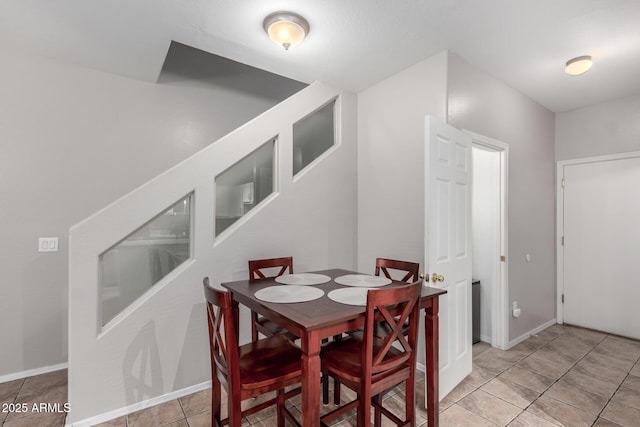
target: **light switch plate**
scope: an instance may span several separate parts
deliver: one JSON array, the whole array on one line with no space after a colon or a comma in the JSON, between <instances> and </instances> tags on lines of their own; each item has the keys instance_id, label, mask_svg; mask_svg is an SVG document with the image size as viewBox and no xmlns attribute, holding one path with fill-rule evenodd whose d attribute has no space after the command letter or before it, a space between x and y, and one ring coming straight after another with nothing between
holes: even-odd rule
<instances>
[{"instance_id":1,"label":"light switch plate","mask_svg":"<svg viewBox=\"0 0 640 427\"><path fill-rule=\"evenodd\" d=\"M43 237L39 238L38 247L39 252L58 252L58 237Z\"/></svg>"}]
</instances>

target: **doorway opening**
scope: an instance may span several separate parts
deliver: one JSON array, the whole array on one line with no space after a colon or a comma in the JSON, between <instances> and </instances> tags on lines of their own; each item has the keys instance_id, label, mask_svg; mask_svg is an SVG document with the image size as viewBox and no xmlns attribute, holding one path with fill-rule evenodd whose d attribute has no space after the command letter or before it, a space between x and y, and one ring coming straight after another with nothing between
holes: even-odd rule
<instances>
[{"instance_id":1,"label":"doorway opening","mask_svg":"<svg viewBox=\"0 0 640 427\"><path fill-rule=\"evenodd\" d=\"M508 144L471 132L465 131L472 137L472 167L473 171L472 186L473 277L475 296L472 309L480 311L473 313L474 343L478 340L489 343L494 347L505 350L509 348L508 331L509 312L508 301L508 282L507 267L508 263L507 236L507 223Z\"/></svg>"}]
</instances>

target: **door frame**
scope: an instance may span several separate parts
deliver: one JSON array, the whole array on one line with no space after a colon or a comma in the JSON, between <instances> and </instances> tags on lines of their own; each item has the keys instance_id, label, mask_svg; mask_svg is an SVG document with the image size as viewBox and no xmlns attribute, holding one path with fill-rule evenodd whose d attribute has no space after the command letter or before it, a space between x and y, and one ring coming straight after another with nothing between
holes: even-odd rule
<instances>
[{"instance_id":1,"label":"door frame","mask_svg":"<svg viewBox=\"0 0 640 427\"><path fill-rule=\"evenodd\" d=\"M564 168L568 166L584 164L627 159L640 157L640 151L630 152L565 160L557 162L556 175L556 204L557 208L556 219L556 251L557 257L556 261L557 265L556 272L557 277L556 298L556 322L560 324L564 324L564 315L562 298L564 293L564 255L562 238L564 234Z\"/></svg>"},{"instance_id":2,"label":"door frame","mask_svg":"<svg viewBox=\"0 0 640 427\"><path fill-rule=\"evenodd\" d=\"M509 347L509 306L508 263L509 259L508 252L508 169L509 145L503 142L464 129L462 130L472 138L472 146L499 153L500 183L500 205L499 210L500 222L495 238L495 247L498 253L495 254L496 263L493 268L495 281L492 287L492 331L491 346L506 351ZM500 256L505 256L505 262L501 261Z\"/></svg>"}]
</instances>

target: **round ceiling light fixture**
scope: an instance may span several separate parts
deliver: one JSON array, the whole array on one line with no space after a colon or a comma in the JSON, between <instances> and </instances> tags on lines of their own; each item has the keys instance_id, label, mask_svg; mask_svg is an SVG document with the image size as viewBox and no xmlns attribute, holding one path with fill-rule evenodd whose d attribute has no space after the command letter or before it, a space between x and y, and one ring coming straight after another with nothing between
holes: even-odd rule
<instances>
[{"instance_id":1,"label":"round ceiling light fixture","mask_svg":"<svg viewBox=\"0 0 640 427\"><path fill-rule=\"evenodd\" d=\"M308 22L301 16L293 12L279 11L269 15L264 19L263 26L272 41L281 46L286 50L294 47L303 41L310 29Z\"/></svg>"},{"instance_id":2,"label":"round ceiling light fixture","mask_svg":"<svg viewBox=\"0 0 640 427\"><path fill-rule=\"evenodd\" d=\"M592 57L589 55L584 55L572 59L566 62L565 72L569 75L575 76L580 75L584 73L589 70L592 66Z\"/></svg>"}]
</instances>

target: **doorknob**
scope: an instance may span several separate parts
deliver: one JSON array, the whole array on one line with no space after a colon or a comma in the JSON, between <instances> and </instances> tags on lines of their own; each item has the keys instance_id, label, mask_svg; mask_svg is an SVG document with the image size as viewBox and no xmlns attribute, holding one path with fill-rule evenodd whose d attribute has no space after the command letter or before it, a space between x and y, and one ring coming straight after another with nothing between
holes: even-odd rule
<instances>
[{"instance_id":1,"label":"doorknob","mask_svg":"<svg viewBox=\"0 0 640 427\"><path fill-rule=\"evenodd\" d=\"M419 273L419 278L425 280L427 282L429 281L429 277L426 273L422 272Z\"/></svg>"},{"instance_id":2,"label":"doorknob","mask_svg":"<svg viewBox=\"0 0 640 427\"><path fill-rule=\"evenodd\" d=\"M434 283L439 282L443 282L444 280L444 276L433 273L431 276L431 281Z\"/></svg>"}]
</instances>

